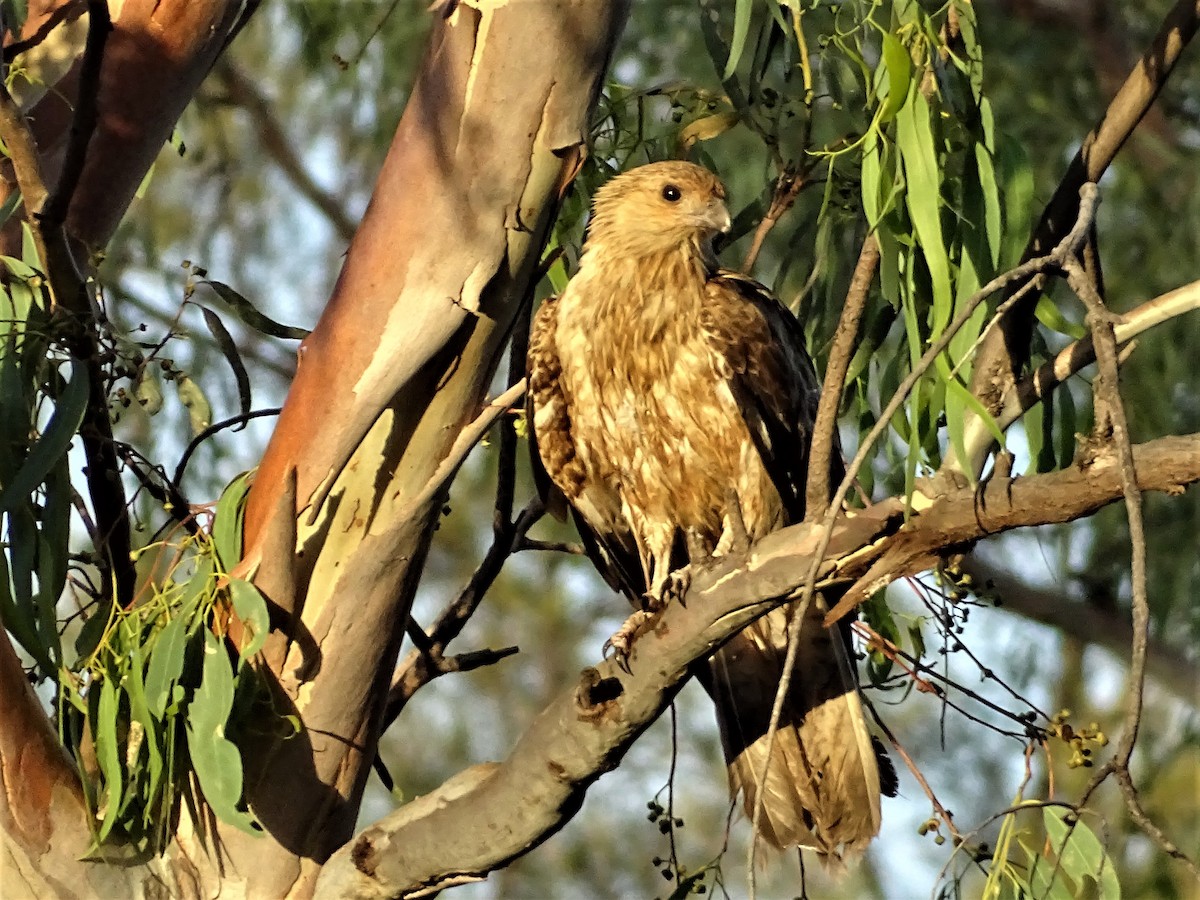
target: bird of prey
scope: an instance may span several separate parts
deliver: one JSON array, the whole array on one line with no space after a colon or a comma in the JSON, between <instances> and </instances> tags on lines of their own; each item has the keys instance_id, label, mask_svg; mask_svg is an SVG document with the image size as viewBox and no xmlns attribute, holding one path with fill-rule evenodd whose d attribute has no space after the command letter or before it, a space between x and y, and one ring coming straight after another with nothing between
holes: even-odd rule
<instances>
[{"instance_id":1,"label":"bird of prey","mask_svg":"<svg viewBox=\"0 0 1200 900\"><path fill-rule=\"evenodd\" d=\"M550 509L570 507L589 554L608 582L639 606L656 608L680 589L680 572L803 518L809 445L820 385L797 321L760 283L718 266L711 241L731 227L724 185L706 168L685 162L660 162L615 176L597 191L578 272L559 296L543 302L532 324L528 358L528 400L535 467ZM705 682L716 707L733 793L742 795L748 815L763 794L760 834L770 845L810 847L829 860L864 849L880 825L880 764L865 722L845 633L822 625L816 603L801 628L799 656L766 775L762 780L770 714L786 654L789 608L779 608L744 629L712 656Z\"/></svg>"}]
</instances>

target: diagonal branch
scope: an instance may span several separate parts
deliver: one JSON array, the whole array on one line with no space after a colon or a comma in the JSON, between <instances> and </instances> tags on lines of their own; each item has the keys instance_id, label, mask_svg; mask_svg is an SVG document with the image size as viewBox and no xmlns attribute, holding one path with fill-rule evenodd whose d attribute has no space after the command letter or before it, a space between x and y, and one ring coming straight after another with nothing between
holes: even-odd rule
<instances>
[{"instance_id":1,"label":"diagonal branch","mask_svg":"<svg viewBox=\"0 0 1200 900\"><path fill-rule=\"evenodd\" d=\"M1088 335L1064 348L1055 356L1006 392L996 419L998 428L1005 430L1061 384L1097 360L1092 336ZM1146 302L1127 312L1121 314L1120 320L1112 327L1118 346L1127 347L1140 334L1162 323L1200 309L1200 281L1195 281ZM982 428L976 419L969 427ZM968 441L971 433L968 429Z\"/></svg>"},{"instance_id":2,"label":"diagonal branch","mask_svg":"<svg viewBox=\"0 0 1200 900\"><path fill-rule=\"evenodd\" d=\"M834 337L813 429L806 487L806 518L811 520L824 514L829 499L830 481L837 444L835 437L836 423L849 366L854 354L862 317L865 310L870 287L880 259L880 249L874 234L869 234L864 240Z\"/></svg>"},{"instance_id":3,"label":"diagonal branch","mask_svg":"<svg viewBox=\"0 0 1200 900\"><path fill-rule=\"evenodd\" d=\"M249 76L233 62L226 59L217 68L217 73L232 102L243 109L257 131L260 143L266 152L302 196L324 215L342 241L351 241L357 224L338 196L322 187L314 178L294 148L294 143L288 136L268 100Z\"/></svg>"},{"instance_id":4,"label":"diagonal branch","mask_svg":"<svg viewBox=\"0 0 1200 900\"><path fill-rule=\"evenodd\" d=\"M905 521L903 500L897 498L838 519L827 542L820 526L805 522L764 537L745 557L731 558L695 578L685 602L669 604L654 627L635 641L627 673L610 660L588 670L533 721L506 761L473 766L431 794L405 806L363 831L329 859L317 884L316 897L425 897L451 885L476 880L533 848L562 827L579 808L591 783L617 765L631 744L667 706L691 672L693 665L758 616L802 593L810 567L816 566L818 588L857 579L879 560L888 559L896 578L923 570L950 548L960 548L986 535L1015 528L1078 519L1122 497L1120 466L1111 456L1099 456L1087 466L1011 481L992 480L980 489L960 488L943 496ZM1176 492L1184 485L1200 481L1200 434L1162 438L1134 449L1135 472L1140 489Z\"/></svg>"},{"instance_id":5,"label":"diagonal branch","mask_svg":"<svg viewBox=\"0 0 1200 900\"><path fill-rule=\"evenodd\" d=\"M1046 252L1078 220L1079 190L1085 183L1098 181L1148 111L1200 24L1200 0L1178 0L1153 40L1082 145L1044 211L1023 258L1030 259ZM1035 308L1041 292L1032 290L1011 308L996 332L984 344L977 359L971 389L991 414L999 411L1001 401L1028 360ZM953 461L952 467L959 473L978 477L994 438L988 429L976 426L966 433L966 459ZM1016 282L1007 290L1010 298L1025 287L1028 282Z\"/></svg>"}]
</instances>

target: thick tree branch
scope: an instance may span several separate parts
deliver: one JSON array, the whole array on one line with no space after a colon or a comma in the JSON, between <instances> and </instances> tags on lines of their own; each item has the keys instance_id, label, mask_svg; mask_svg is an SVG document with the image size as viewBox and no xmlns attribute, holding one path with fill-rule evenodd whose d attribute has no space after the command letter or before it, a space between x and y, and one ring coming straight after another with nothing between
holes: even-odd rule
<instances>
[{"instance_id":1,"label":"thick tree branch","mask_svg":"<svg viewBox=\"0 0 1200 900\"><path fill-rule=\"evenodd\" d=\"M1098 604L1072 598L1065 587L1061 589L1040 587L1028 583L992 563L981 560L976 553L962 562L961 570L989 596L995 596L1003 602L1002 608L1023 617L1051 627L1074 639L1103 648L1123 660L1128 660L1133 639L1133 628L1128 616ZM1200 667L1176 647L1159 639L1151 638L1148 645L1147 673L1182 701L1195 703L1197 686L1200 682Z\"/></svg>"},{"instance_id":2,"label":"thick tree branch","mask_svg":"<svg viewBox=\"0 0 1200 900\"><path fill-rule=\"evenodd\" d=\"M667 705L691 671L691 667L753 619L800 594L814 554L822 542L822 526L803 524L778 531L759 542L745 558L728 560L697 576L684 602L669 604L654 627L636 640L626 673L611 661L583 672L580 681L558 697L531 725L504 763L476 766L362 832L329 860L316 887L318 897L419 897L451 885L479 879L545 840L577 811L590 784L618 764L627 748ZM1084 467L1014 480L995 479L978 489L961 488L940 498L905 522L903 501L897 498L837 519L822 559L817 561L818 588L855 580L859 598L867 595L861 580L884 564L891 580L926 569L944 553L965 547L984 536L1019 527L1071 521L1122 497L1120 468L1113 455L1102 455ZM1176 492L1200 479L1200 434L1159 439L1135 449L1136 478L1141 489Z\"/></svg>"},{"instance_id":3,"label":"thick tree branch","mask_svg":"<svg viewBox=\"0 0 1200 900\"><path fill-rule=\"evenodd\" d=\"M1109 105L1099 123L1085 139L1044 212L1023 257L1029 259L1044 253L1077 221L1080 187L1087 182L1098 182L1134 129L1146 114L1200 24L1200 0L1180 0L1166 18L1153 41ZM971 388L991 414L995 414L1027 361L1038 291L1030 291L1010 309L1000 327L983 345L977 359ZM979 476L993 439L987 429L979 428L968 432L967 459L953 461L953 468L961 474ZM1010 298L1026 284L1018 281L1009 287Z\"/></svg>"},{"instance_id":4,"label":"thick tree branch","mask_svg":"<svg viewBox=\"0 0 1200 900\"><path fill-rule=\"evenodd\" d=\"M313 887L319 863L350 838L378 741L388 689L447 483L473 442L472 425L537 267L559 200L582 162L591 110L628 11L628 0L540 0L516 4L462 0L434 20L425 55L366 212L354 235L337 283L317 325L301 345L295 378L247 499L241 568L271 601L279 624L264 648L264 670L277 681L279 698L305 725L299 740L268 733L242 750L252 764L245 780L248 803L271 835L266 843L225 831L222 841L234 868L252 878L253 892L265 896L301 895Z\"/></svg>"}]
</instances>

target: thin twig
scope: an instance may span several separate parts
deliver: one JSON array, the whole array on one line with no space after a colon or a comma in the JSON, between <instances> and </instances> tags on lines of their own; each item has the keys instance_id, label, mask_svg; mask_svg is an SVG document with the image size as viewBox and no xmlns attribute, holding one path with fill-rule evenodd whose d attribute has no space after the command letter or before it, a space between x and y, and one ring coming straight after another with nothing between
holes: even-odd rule
<instances>
[{"instance_id":1,"label":"thin twig","mask_svg":"<svg viewBox=\"0 0 1200 900\"><path fill-rule=\"evenodd\" d=\"M514 552L518 552L530 550L563 553L569 555L583 555L586 551L581 542L549 541L525 537L518 542Z\"/></svg>"},{"instance_id":2,"label":"thin twig","mask_svg":"<svg viewBox=\"0 0 1200 900\"><path fill-rule=\"evenodd\" d=\"M771 203L756 229L749 249L742 264L742 271L748 273L753 269L767 236L781 218L794 204L797 196L809 183L808 178L809 171L807 167L798 171L790 164L785 167L778 177L773 191Z\"/></svg>"},{"instance_id":3,"label":"thin twig","mask_svg":"<svg viewBox=\"0 0 1200 900\"><path fill-rule=\"evenodd\" d=\"M1027 720L950 678L947 674L937 672L927 664L904 651L863 623L856 622L853 627L856 632L865 637L874 649L878 649L892 662L899 665L906 675L912 679L918 692L932 694L942 701L943 707L951 709L968 719L1006 737L1022 740L1026 739L1030 733L1041 734L1044 730L1032 724ZM1008 731L974 714L951 699L950 693L922 677L923 672L1002 717L1007 718L1022 727L1022 732Z\"/></svg>"},{"instance_id":4,"label":"thin twig","mask_svg":"<svg viewBox=\"0 0 1200 900\"><path fill-rule=\"evenodd\" d=\"M77 19L83 14L86 3L82 0L67 0L69 1L51 11L47 17L39 26L37 31L28 38L11 43L3 48L3 63L7 65L14 61L18 55L42 44L59 24Z\"/></svg>"},{"instance_id":5,"label":"thin twig","mask_svg":"<svg viewBox=\"0 0 1200 900\"><path fill-rule=\"evenodd\" d=\"M178 491L181 484L191 457L201 444L224 429L258 418L279 415L282 408L266 408L236 415L210 425L193 437L182 454L171 482Z\"/></svg>"},{"instance_id":6,"label":"thin twig","mask_svg":"<svg viewBox=\"0 0 1200 900\"><path fill-rule=\"evenodd\" d=\"M203 530L192 514L189 502L176 485L168 479L162 466L153 464L137 449L125 443L116 443L116 450L121 459L146 491L162 506L164 510L193 536L199 536ZM157 482L150 474L158 475Z\"/></svg>"},{"instance_id":7,"label":"thin twig","mask_svg":"<svg viewBox=\"0 0 1200 900\"><path fill-rule=\"evenodd\" d=\"M447 455L438 466L423 488L409 504L407 509L418 510L434 500L447 485L475 446L496 420L507 413L515 402L523 396L527 383L523 378L487 404L473 422L462 429ZM405 519L407 515L397 517Z\"/></svg>"},{"instance_id":8,"label":"thin twig","mask_svg":"<svg viewBox=\"0 0 1200 900\"><path fill-rule=\"evenodd\" d=\"M900 757L925 793L937 815L946 825L951 834L959 843L963 839L953 819L953 815L939 800L921 771L904 747L879 715L872 704L865 704L877 726L882 732L892 747Z\"/></svg>"},{"instance_id":9,"label":"thin twig","mask_svg":"<svg viewBox=\"0 0 1200 900\"><path fill-rule=\"evenodd\" d=\"M1184 864L1195 879L1200 882L1200 867L1173 842L1166 835L1147 815L1143 809L1130 773L1127 767L1121 767L1114 773L1126 802L1126 806L1132 820L1148 836L1168 855Z\"/></svg>"}]
</instances>

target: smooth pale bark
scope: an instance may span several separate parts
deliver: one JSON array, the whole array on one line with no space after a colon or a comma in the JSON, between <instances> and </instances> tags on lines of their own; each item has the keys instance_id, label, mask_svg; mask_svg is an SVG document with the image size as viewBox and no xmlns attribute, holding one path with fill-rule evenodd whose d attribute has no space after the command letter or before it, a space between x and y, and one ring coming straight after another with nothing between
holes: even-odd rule
<instances>
[{"instance_id":1,"label":"smooth pale bark","mask_svg":"<svg viewBox=\"0 0 1200 900\"><path fill-rule=\"evenodd\" d=\"M384 698L444 490L430 482L462 427L476 416L517 310L528 300L542 248L560 197L585 153L590 112L629 4L588 0L520 3L460 3L434 25L424 60L374 193L327 306L313 334L302 344L296 377L247 502L245 569L276 607L279 630L266 645L263 668L277 680L279 702L303 720L305 732L291 740L251 745L250 805L271 833L267 842L227 834L226 848L256 894L306 893L323 860L349 839L378 737Z\"/></svg>"}]
</instances>

